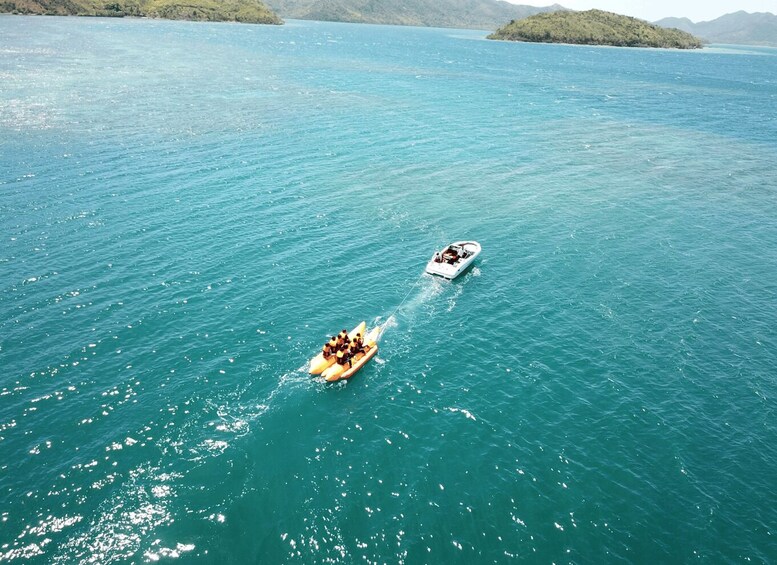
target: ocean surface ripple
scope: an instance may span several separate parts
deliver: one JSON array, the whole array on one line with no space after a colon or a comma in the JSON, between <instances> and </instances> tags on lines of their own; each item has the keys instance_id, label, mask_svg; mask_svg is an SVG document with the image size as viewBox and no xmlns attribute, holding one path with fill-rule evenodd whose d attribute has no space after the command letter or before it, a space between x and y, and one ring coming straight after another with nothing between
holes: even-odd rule
<instances>
[{"instance_id":1,"label":"ocean surface ripple","mask_svg":"<svg viewBox=\"0 0 777 565\"><path fill-rule=\"evenodd\" d=\"M485 42L483 32L289 21L284 27L135 20L0 17L0 562L121 563L179 559L209 563L482 563L520 561L543 563L769 563L777 560L777 166L777 49L715 46L695 52ZM387 324L378 357L349 382L328 385L306 375L306 364L328 335L360 322ZM432 250L460 238L479 240L485 250L474 268L453 283L421 275Z\"/></svg>"}]
</instances>

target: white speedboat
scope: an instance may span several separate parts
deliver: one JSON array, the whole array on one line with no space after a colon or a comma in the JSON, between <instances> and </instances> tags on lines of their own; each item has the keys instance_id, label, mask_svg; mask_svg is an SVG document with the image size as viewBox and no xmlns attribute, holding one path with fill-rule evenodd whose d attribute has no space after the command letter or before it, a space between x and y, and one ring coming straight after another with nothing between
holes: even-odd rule
<instances>
[{"instance_id":1,"label":"white speedboat","mask_svg":"<svg viewBox=\"0 0 777 565\"><path fill-rule=\"evenodd\" d=\"M458 241L450 244L441 251L436 252L426 266L426 272L430 274L441 276L448 279L454 279L462 273L470 266L481 251L481 246L478 242L470 241Z\"/></svg>"}]
</instances>

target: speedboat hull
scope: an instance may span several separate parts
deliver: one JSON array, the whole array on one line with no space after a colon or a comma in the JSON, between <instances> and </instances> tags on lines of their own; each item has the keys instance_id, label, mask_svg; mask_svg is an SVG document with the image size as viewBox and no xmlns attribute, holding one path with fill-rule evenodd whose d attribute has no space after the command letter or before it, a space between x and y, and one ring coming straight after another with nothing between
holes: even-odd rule
<instances>
[{"instance_id":1,"label":"speedboat hull","mask_svg":"<svg viewBox=\"0 0 777 565\"><path fill-rule=\"evenodd\" d=\"M426 273L443 277L447 279L454 279L464 272L469 268L480 253L482 249L478 242L470 241L458 241L450 244L441 251L435 253L428 263L425 269Z\"/></svg>"}]
</instances>

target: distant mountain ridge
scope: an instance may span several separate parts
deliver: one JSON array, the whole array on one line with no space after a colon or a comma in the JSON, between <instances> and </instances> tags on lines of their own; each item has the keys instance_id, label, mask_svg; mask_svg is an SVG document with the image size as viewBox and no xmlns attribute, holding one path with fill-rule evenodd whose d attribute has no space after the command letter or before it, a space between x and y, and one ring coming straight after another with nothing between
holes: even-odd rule
<instances>
[{"instance_id":1,"label":"distant mountain ridge","mask_svg":"<svg viewBox=\"0 0 777 565\"><path fill-rule=\"evenodd\" d=\"M687 18L665 18L655 22L658 26L676 28L693 34L713 43L744 44L777 46L777 15L768 12L750 13L740 11L728 14L711 21L695 23Z\"/></svg>"},{"instance_id":2,"label":"distant mountain ridge","mask_svg":"<svg viewBox=\"0 0 777 565\"><path fill-rule=\"evenodd\" d=\"M130 16L185 20L210 21L234 21L246 23L280 24L284 22L259 0L0 0L0 13L55 15L99 16L116 17Z\"/></svg>"},{"instance_id":3,"label":"distant mountain ridge","mask_svg":"<svg viewBox=\"0 0 777 565\"><path fill-rule=\"evenodd\" d=\"M480 29L493 29L512 19L520 19L539 13L567 10L558 4L545 7L537 7L513 4L498 0L267 0L267 4L283 18L361 23Z\"/></svg>"}]
</instances>

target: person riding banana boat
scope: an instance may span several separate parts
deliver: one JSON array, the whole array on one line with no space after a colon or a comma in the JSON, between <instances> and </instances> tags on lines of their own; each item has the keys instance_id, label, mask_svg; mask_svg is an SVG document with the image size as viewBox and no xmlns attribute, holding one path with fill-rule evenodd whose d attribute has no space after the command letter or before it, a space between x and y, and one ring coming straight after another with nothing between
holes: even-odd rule
<instances>
[{"instance_id":1,"label":"person riding banana boat","mask_svg":"<svg viewBox=\"0 0 777 565\"><path fill-rule=\"evenodd\" d=\"M336 360L337 364L341 365L345 365L348 361L347 350L345 347L341 347L337 352L336 355Z\"/></svg>"},{"instance_id":2,"label":"person riding banana boat","mask_svg":"<svg viewBox=\"0 0 777 565\"><path fill-rule=\"evenodd\" d=\"M366 323L362 322L349 333L345 330L334 336L323 346L318 354L310 362L310 366L309 370L310 374L320 374L332 365L337 363L337 352L343 347L348 347L351 341L357 334L362 335L366 329Z\"/></svg>"},{"instance_id":3,"label":"person riding banana boat","mask_svg":"<svg viewBox=\"0 0 777 565\"><path fill-rule=\"evenodd\" d=\"M348 379L359 370L376 354L378 349L377 342L380 335L380 326L372 328L369 333L365 333L366 323L362 322L350 332L344 331L333 337L323 345L320 353L311 360L309 372L314 375L320 374L325 380L330 382L342 379Z\"/></svg>"},{"instance_id":4,"label":"person riding banana boat","mask_svg":"<svg viewBox=\"0 0 777 565\"><path fill-rule=\"evenodd\" d=\"M362 350L358 343L357 339L355 337L350 344L349 351L349 360L353 360L356 356L358 354L362 352Z\"/></svg>"},{"instance_id":5,"label":"person riding banana boat","mask_svg":"<svg viewBox=\"0 0 777 565\"><path fill-rule=\"evenodd\" d=\"M378 348L377 343L380 333L380 327L375 327L366 336L362 341L361 336L361 332L356 332L360 335L351 334L352 338L349 346L346 346L342 352L338 352L338 360L323 371L321 375L325 380L330 382L349 378L364 366L377 352Z\"/></svg>"},{"instance_id":6,"label":"person riding banana boat","mask_svg":"<svg viewBox=\"0 0 777 565\"><path fill-rule=\"evenodd\" d=\"M336 351L337 342L336 340L336 336L332 336L330 340L322 347L322 354L324 359L329 359L333 355L335 355Z\"/></svg>"}]
</instances>

